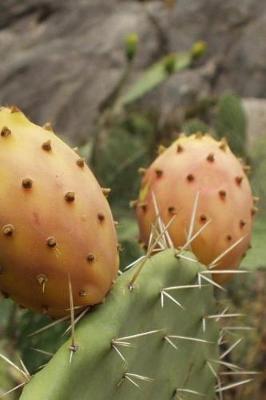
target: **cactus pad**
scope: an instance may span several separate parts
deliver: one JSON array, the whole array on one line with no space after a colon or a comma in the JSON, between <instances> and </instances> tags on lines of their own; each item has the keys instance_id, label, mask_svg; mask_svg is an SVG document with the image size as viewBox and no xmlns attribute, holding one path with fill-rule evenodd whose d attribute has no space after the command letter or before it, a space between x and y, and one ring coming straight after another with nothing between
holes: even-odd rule
<instances>
[{"instance_id":1,"label":"cactus pad","mask_svg":"<svg viewBox=\"0 0 266 400\"><path fill-rule=\"evenodd\" d=\"M129 284L137 266L121 275L107 297L105 304L99 305L82 320L76 331L75 340L79 348L69 364L69 342L62 346L45 368L34 376L22 393L21 400L74 400L102 400L106 399L115 400L134 399L173 400L181 399L192 400L200 396L206 400L214 399L215 378L209 366L213 362L213 371L218 355L218 326L213 318L207 319L206 330L202 330L202 320L211 314L215 314L215 305L212 286L197 287L198 273L204 269L200 264L177 257L175 251L170 249L161 252L147 260L141 273L136 281L134 288L130 291Z\"/></svg>"}]
</instances>

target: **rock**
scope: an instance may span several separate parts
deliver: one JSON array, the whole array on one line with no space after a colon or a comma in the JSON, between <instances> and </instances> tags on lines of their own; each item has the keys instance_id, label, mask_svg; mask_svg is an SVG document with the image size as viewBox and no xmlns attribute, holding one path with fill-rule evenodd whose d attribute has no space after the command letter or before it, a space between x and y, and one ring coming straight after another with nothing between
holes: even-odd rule
<instances>
[{"instance_id":1,"label":"rock","mask_svg":"<svg viewBox=\"0 0 266 400\"><path fill-rule=\"evenodd\" d=\"M229 89L241 96L252 97L261 97L265 95L264 89L266 85L265 63L266 45L266 3L259 0L200 0L178 0L175 7L165 7L164 1L110 0L44 0L40 3L36 0L25 0L21 2L14 0L6 0L0 7L0 51L2 55L0 67L0 104L18 104L36 123L43 123L48 120L52 122L58 133L67 136L74 145L79 145L94 132L95 122L99 115L99 108L117 85L123 73L125 66L123 44L124 36L134 31L139 34L140 44L131 82L140 74L142 70L167 52L185 50L196 40L202 39L208 43L208 54L198 68L173 76L158 89L145 98L143 107L155 106L158 110L163 109L163 119L174 113L180 105L196 99L203 95L219 94Z\"/></svg>"},{"instance_id":2,"label":"rock","mask_svg":"<svg viewBox=\"0 0 266 400\"><path fill-rule=\"evenodd\" d=\"M10 0L4 6L0 15L0 53L6 55L1 59L0 70L0 104L16 104L35 121L41 124L48 120L52 122L58 132L63 133L75 144L80 144L93 130L93 125L98 114L98 107L115 86L122 75L125 65L123 42L125 36L135 30L139 35L142 43L137 65L139 70L151 63L157 50L156 32L143 11L143 5L130 1L106 0L74 1L46 0L40 4L33 0L26 0L22 3Z\"/></svg>"},{"instance_id":3,"label":"rock","mask_svg":"<svg viewBox=\"0 0 266 400\"><path fill-rule=\"evenodd\" d=\"M250 146L254 143L256 139L263 136L266 137L266 99L246 98L243 100L243 104L247 117L247 130L249 142Z\"/></svg>"}]
</instances>

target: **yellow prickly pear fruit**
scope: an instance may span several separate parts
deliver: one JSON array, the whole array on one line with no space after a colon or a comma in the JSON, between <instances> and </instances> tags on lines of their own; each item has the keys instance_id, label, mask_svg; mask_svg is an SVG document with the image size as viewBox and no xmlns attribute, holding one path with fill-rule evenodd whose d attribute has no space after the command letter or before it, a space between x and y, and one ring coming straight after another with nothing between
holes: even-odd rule
<instances>
[{"instance_id":1,"label":"yellow prickly pear fruit","mask_svg":"<svg viewBox=\"0 0 266 400\"><path fill-rule=\"evenodd\" d=\"M250 186L242 164L233 154L225 140L219 142L210 136L199 133L188 137L182 136L158 157L146 171L143 177L139 198L136 205L136 210L140 232L140 240L147 244L152 224L155 220L155 212L152 193L154 193L162 219L166 225L174 215L175 217L168 229L171 238L176 248L183 246L188 242L189 233L191 238L195 234L195 239L190 244L192 250L201 263L221 270L237 268L250 245L253 214L256 212ZM228 279L229 274L215 273L213 279L221 283ZM192 223L193 207L195 211L194 223Z\"/></svg>"},{"instance_id":2,"label":"yellow prickly pear fruit","mask_svg":"<svg viewBox=\"0 0 266 400\"><path fill-rule=\"evenodd\" d=\"M0 108L0 289L4 294L11 297L22 306L57 317L69 313L69 280L71 281L74 305L76 307L100 303L110 289L117 274L119 259L117 249L117 239L112 215L104 193L89 168L81 158L52 132L50 126L40 127L30 122L20 110L13 108Z\"/></svg>"}]
</instances>

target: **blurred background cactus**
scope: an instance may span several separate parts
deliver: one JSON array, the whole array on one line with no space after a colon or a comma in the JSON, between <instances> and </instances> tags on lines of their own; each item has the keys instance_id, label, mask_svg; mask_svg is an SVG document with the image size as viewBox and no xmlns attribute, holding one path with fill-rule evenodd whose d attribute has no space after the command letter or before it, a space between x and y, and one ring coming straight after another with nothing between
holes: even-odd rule
<instances>
[{"instance_id":1,"label":"blurred background cactus","mask_svg":"<svg viewBox=\"0 0 266 400\"><path fill-rule=\"evenodd\" d=\"M238 96L231 94L224 94L219 98L217 106L217 111L215 125L216 130L218 138L226 137L228 141L233 152L238 155L243 157L247 157L247 137L246 118L244 110L242 105L241 100Z\"/></svg>"},{"instance_id":2,"label":"blurred background cactus","mask_svg":"<svg viewBox=\"0 0 266 400\"><path fill-rule=\"evenodd\" d=\"M139 182L137 170L148 165L155 156L160 144L168 146L177 133L210 132L217 137L226 137L234 151L251 166L250 176L255 194L260 198L251 251L243 261L242 268L254 272L230 282L227 297L219 294L217 299L221 306L230 306L231 312L248 314L245 325L255 329L242 332L244 339L225 360L242 365L245 369L260 371L265 367L265 296L266 180L266 103L264 63L265 53L263 46L255 46L257 38L262 37L265 24L266 6L258 0L251 0L244 8L242 1L220 2L214 6L212 0L203 3L165 0L138 1L98 0L91 4L54 1L38 6L27 0L23 3L11 1L4 5L0 18L0 47L4 56L0 73L1 91L0 99L3 104L17 104L39 122L49 119L66 139L79 147L79 153L87 158L101 184L112 189L109 199L115 218L119 223L117 227L121 246L121 269L143 254L143 250L138 243L138 229L129 202L137 197ZM18 308L9 300L2 297L0 307L0 352L17 364L21 357L32 374L65 342L64 332L68 324L64 322L33 336L27 336L52 322L49 319ZM225 392L224 400L264 400L265 375L261 374L248 384ZM21 375L0 358L0 394L21 383ZM227 338L227 349L240 338L237 333ZM257 97L259 112L251 107L251 102L245 97ZM17 400L20 394L20 390L6 396L6 400ZM225 383L232 384L232 376L225 376Z\"/></svg>"}]
</instances>

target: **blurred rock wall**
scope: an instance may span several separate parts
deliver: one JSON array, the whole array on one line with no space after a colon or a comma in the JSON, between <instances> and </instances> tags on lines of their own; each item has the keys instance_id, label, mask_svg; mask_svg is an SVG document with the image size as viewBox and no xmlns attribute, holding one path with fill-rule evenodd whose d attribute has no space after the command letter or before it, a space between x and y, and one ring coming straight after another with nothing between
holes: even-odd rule
<instances>
[{"instance_id":1,"label":"blurred rock wall","mask_svg":"<svg viewBox=\"0 0 266 400\"><path fill-rule=\"evenodd\" d=\"M266 97L266 1L257 0L177 0L175 8L167 8L162 0L151 1L107 0L6 0L0 2L0 104L18 104L35 122L42 123L48 120L52 122L59 133L65 133L75 145L81 143L93 129L99 106L116 85L122 73L124 66L123 39L126 34L136 30L140 38L140 48L135 64L135 76L159 57L170 51L187 50L195 40L203 39L209 44L209 50L203 64L197 68L172 77L158 91L159 96L150 93L145 102L146 106L154 104L164 110L174 109L185 99L207 94L219 93L229 88L244 97Z\"/></svg>"}]
</instances>

